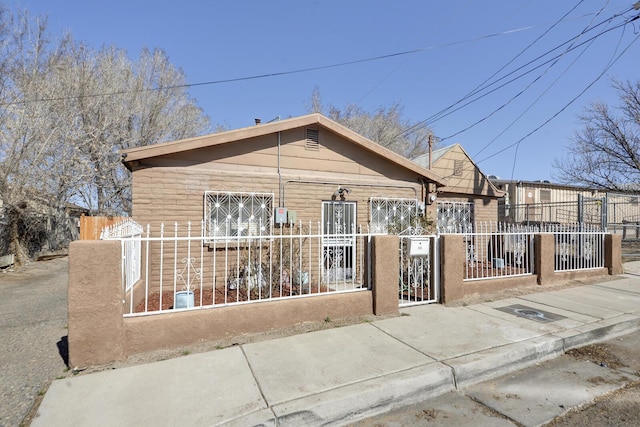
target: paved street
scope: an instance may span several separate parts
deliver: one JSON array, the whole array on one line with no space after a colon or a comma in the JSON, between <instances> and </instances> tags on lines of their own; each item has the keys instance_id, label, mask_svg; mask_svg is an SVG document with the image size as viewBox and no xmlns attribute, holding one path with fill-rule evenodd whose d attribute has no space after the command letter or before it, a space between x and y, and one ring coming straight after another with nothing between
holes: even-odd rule
<instances>
[{"instance_id":1,"label":"paved street","mask_svg":"<svg viewBox=\"0 0 640 427\"><path fill-rule=\"evenodd\" d=\"M66 349L68 262L66 257L48 261L32 263L19 271L0 272L0 340L3 344L0 353L0 427L13 427L19 425L32 406L38 395L45 392L51 380L63 375L66 368L61 352L65 355Z\"/></svg>"},{"instance_id":2,"label":"paved street","mask_svg":"<svg viewBox=\"0 0 640 427\"><path fill-rule=\"evenodd\" d=\"M465 425L495 427L506 426L537 426L552 422L560 426L637 426L640 419L640 401L636 399L638 388L626 389L612 396L608 395L630 383L637 384L640 373L640 331L608 341L573 350L562 356L498 378L458 390L376 417L354 423L350 427L398 427L411 425L449 427ZM605 397L596 409L567 413L573 408L587 405L598 397ZM615 399L628 403L622 407ZM554 419L568 413L566 419Z\"/></svg>"}]
</instances>

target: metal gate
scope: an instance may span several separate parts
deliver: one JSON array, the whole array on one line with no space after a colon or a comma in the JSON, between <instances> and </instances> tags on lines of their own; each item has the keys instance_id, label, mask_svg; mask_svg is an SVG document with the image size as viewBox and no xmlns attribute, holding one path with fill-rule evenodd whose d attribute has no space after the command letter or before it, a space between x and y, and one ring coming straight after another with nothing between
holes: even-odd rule
<instances>
[{"instance_id":1,"label":"metal gate","mask_svg":"<svg viewBox=\"0 0 640 427\"><path fill-rule=\"evenodd\" d=\"M600 226L602 229L606 229L608 221L607 220L607 197L592 198L581 196L583 195L578 195L578 223L594 225Z\"/></svg>"},{"instance_id":2,"label":"metal gate","mask_svg":"<svg viewBox=\"0 0 640 427\"><path fill-rule=\"evenodd\" d=\"M435 235L400 235L399 267L399 306L404 307L414 305L434 303L439 302L440 298L439 245L439 238Z\"/></svg>"}]
</instances>

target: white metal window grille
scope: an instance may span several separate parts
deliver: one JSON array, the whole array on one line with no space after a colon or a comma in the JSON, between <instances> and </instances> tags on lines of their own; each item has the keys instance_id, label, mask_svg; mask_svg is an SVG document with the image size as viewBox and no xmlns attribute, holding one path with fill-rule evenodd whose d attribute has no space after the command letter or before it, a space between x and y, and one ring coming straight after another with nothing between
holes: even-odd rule
<instances>
[{"instance_id":1,"label":"white metal window grille","mask_svg":"<svg viewBox=\"0 0 640 427\"><path fill-rule=\"evenodd\" d=\"M473 219L473 203L467 202L438 202L436 207L437 211L437 227L439 233L457 233L472 229Z\"/></svg>"},{"instance_id":2,"label":"white metal window grille","mask_svg":"<svg viewBox=\"0 0 640 427\"><path fill-rule=\"evenodd\" d=\"M270 235L273 211L273 193L241 193L219 192L205 192L205 220L207 224L207 237L233 237Z\"/></svg>"},{"instance_id":3,"label":"white metal window grille","mask_svg":"<svg viewBox=\"0 0 640 427\"><path fill-rule=\"evenodd\" d=\"M412 226L418 213L418 204L416 199L384 198L370 198L370 229L372 233L385 233L398 234Z\"/></svg>"}]
</instances>

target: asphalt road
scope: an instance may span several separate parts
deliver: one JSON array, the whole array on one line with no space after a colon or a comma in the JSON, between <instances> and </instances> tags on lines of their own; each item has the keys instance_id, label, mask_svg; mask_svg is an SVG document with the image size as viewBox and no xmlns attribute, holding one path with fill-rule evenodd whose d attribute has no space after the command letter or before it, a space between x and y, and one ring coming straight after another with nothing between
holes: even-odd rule
<instances>
[{"instance_id":1,"label":"asphalt road","mask_svg":"<svg viewBox=\"0 0 640 427\"><path fill-rule=\"evenodd\" d=\"M494 427L527 427L531 426L566 427L601 426L633 427L640 426L640 330L631 334L570 351L559 357L516 372L381 415L354 423L349 427L380 427L423 426L455 427L463 425Z\"/></svg>"},{"instance_id":2,"label":"asphalt road","mask_svg":"<svg viewBox=\"0 0 640 427\"><path fill-rule=\"evenodd\" d=\"M0 271L0 342L2 346L0 353L0 426L5 427L19 426L39 396L44 393L53 379L65 375L67 352L67 305L68 259L64 257L47 261L35 262L17 271Z\"/></svg>"}]
</instances>

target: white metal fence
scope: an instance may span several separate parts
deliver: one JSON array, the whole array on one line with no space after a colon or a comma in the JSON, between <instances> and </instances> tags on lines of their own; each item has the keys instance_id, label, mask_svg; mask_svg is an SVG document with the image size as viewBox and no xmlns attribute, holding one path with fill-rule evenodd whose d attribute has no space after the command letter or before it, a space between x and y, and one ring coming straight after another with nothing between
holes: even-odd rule
<instances>
[{"instance_id":1,"label":"white metal fence","mask_svg":"<svg viewBox=\"0 0 640 427\"><path fill-rule=\"evenodd\" d=\"M532 227L501 223L478 223L474 226L458 227L453 234L458 234L463 237L466 249L464 281L466 281L530 275L534 274L535 257L534 248L534 235L538 230Z\"/></svg>"},{"instance_id":2,"label":"white metal fence","mask_svg":"<svg viewBox=\"0 0 640 427\"><path fill-rule=\"evenodd\" d=\"M316 295L332 292L349 292L367 289L370 282L365 266L372 234L362 232L361 227L329 227L325 224L292 225L275 229L277 234L261 235L260 228L254 233L232 236L212 236L206 232L204 221L193 230L190 223L180 230L176 222L170 230L161 225L158 233L153 233L148 225L145 233L141 225L128 220L102 230L101 239L118 239L122 241L123 284L127 303L126 316L180 309L191 309ZM535 268L534 234L542 232L555 234L555 271L565 271L600 268L604 266L604 232L597 227L582 224L548 226L544 228L497 223L487 223L461 227L456 231L465 241L465 281L533 275ZM423 230L411 229L400 234L399 261L399 306L405 306L439 301L439 235L426 235ZM321 232L328 229L352 230L350 233L330 234ZM145 271L144 280L140 280L142 267Z\"/></svg>"},{"instance_id":3,"label":"white metal fence","mask_svg":"<svg viewBox=\"0 0 640 427\"><path fill-rule=\"evenodd\" d=\"M564 271L583 270L600 268L604 267L604 241L606 233L599 227L586 224L575 224L571 225L546 225L543 231L554 234L555 250L555 271Z\"/></svg>"},{"instance_id":4,"label":"white metal fence","mask_svg":"<svg viewBox=\"0 0 640 427\"><path fill-rule=\"evenodd\" d=\"M143 237L138 239L142 246L145 276L143 281L132 288L127 288L127 301L126 316L186 309L193 309L317 295L335 292L349 292L367 289L364 267L370 236L359 232L327 235L317 232L322 227L302 224L276 229L280 233L270 235L206 236L204 223L193 229L190 222L185 231L176 224L169 229L162 225L157 233L153 233L148 225ZM109 238L120 238L126 245L128 238L114 236ZM360 230L353 225L352 230Z\"/></svg>"},{"instance_id":5,"label":"white metal fence","mask_svg":"<svg viewBox=\"0 0 640 427\"><path fill-rule=\"evenodd\" d=\"M128 219L104 228L101 233L100 239L118 239L122 241L122 266L123 282L125 286L125 291L129 291L140 279L141 275L141 240L143 229L141 225L130 219Z\"/></svg>"}]
</instances>

